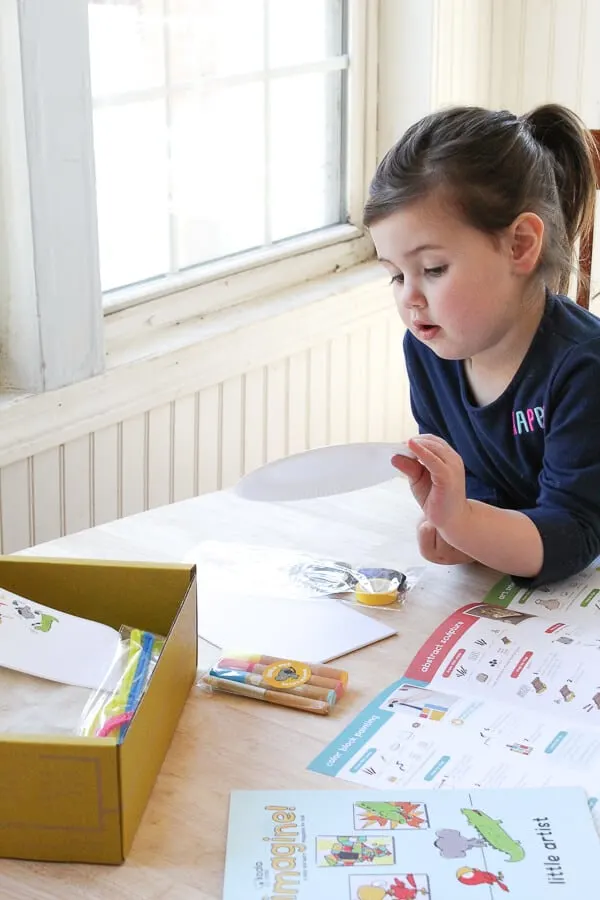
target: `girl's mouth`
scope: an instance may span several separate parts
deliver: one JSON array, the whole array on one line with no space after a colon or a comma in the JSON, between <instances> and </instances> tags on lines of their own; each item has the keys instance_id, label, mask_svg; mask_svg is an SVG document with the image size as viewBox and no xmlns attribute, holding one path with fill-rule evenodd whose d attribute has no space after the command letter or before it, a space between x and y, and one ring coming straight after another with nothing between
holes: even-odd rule
<instances>
[{"instance_id":1,"label":"girl's mouth","mask_svg":"<svg viewBox=\"0 0 600 900\"><path fill-rule=\"evenodd\" d=\"M413 322L412 327L416 336L422 340L429 341L436 337L441 330L439 326L417 322Z\"/></svg>"}]
</instances>

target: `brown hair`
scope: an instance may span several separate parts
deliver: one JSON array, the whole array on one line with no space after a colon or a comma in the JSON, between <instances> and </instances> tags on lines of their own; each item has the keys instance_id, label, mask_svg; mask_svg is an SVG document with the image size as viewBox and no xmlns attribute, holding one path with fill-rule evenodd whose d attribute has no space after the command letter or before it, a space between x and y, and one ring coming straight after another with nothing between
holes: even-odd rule
<instances>
[{"instance_id":1,"label":"brown hair","mask_svg":"<svg viewBox=\"0 0 600 900\"><path fill-rule=\"evenodd\" d=\"M592 137L576 114L558 104L546 104L519 118L508 111L493 111L477 107L456 107L430 114L411 126L380 162L372 182L364 212L364 222L367 227L438 188L442 188L472 226L492 235L508 227L520 213L528 211L538 214L545 224L544 241L538 270L553 289L567 290L576 240L588 233L593 223L596 186L594 160L597 152Z\"/></svg>"}]
</instances>

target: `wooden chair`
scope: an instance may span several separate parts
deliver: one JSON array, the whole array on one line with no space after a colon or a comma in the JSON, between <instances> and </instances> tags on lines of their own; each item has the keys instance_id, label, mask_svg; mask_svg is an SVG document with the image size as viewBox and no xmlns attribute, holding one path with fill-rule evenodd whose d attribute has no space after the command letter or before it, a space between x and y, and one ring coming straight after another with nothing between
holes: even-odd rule
<instances>
[{"instance_id":1,"label":"wooden chair","mask_svg":"<svg viewBox=\"0 0 600 900\"><path fill-rule=\"evenodd\" d=\"M581 242L579 253L579 267L580 275L577 293L577 304L589 310L590 296L590 281L594 231L593 226L587 238ZM596 177L597 185L600 190L600 130L592 130L591 133L597 146L598 154L595 159Z\"/></svg>"}]
</instances>

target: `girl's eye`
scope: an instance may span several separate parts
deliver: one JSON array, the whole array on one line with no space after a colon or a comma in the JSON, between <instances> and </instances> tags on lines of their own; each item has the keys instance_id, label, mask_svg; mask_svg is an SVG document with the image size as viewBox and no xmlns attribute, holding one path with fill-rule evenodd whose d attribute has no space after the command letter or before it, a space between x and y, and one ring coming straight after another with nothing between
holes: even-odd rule
<instances>
[{"instance_id":1,"label":"girl's eye","mask_svg":"<svg viewBox=\"0 0 600 900\"><path fill-rule=\"evenodd\" d=\"M391 278L390 285L397 284L402 284L404 281L404 277L402 273L394 275Z\"/></svg>"},{"instance_id":2,"label":"girl's eye","mask_svg":"<svg viewBox=\"0 0 600 900\"><path fill-rule=\"evenodd\" d=\"M430 277L435 277L433 278L441 277L447 271L448 267L447 265L443 265L435 267L425 269L425 274Z\"/></svg>"}]
</instances>

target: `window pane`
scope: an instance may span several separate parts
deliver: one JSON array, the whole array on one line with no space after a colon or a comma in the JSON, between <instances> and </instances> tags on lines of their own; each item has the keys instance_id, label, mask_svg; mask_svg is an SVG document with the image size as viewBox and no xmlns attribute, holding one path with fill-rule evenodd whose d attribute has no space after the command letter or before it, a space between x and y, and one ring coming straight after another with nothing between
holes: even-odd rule
<instances>
[{"instance_id":1,"label":"window pane","mask_svg":"<svg viewBox=\"0 0 600 900\"><path fill-rule=\"evenodd\" d=\"M169 222L164 104L161 100L99 108L95 111L94 120L100 259L103 291L141 281L169 272Z\"/></svg>"},{"instance_id":2,"label":"window pane","mask_svg":"<svg viewBox=\"0 0 600 900\"><path fill-rule=\"evenodd\" d=\"M264 0L169 0L170 11L168 35L173 85L184 84L206 77L225 76L262 70L264 65Z\"/></svg>"},{"instance_id":3,"label":"window pane","mask_svg":"<svg viewBox=\"0 0 600 900\"><path fill-rule=\"evenodd\" d=\"M324 74L311 74L276 79L271 83L270 124L271 146L270 173L270 197L271 237L274 241L336 223L341 220L341 151L342 141L340 108L341 100L341 76L339 72Z\"/></svg>"},{"instance_id":4,"label":"window pane","mask_svg":"<svg viewBox=\"0 0 600 900\"><path fill-rule=\"evenodd\" d=\"M88 0L102 285L104 291L157 277L344 221L341 199L344 193L343 92L345 70L314 71L319 62L340 55L345 47L343 0ZM287 77L276 70L294 65L295 75Z\"/></svg>"},{"instance_id":5,"label":"window pane","mask_svg":"<svg viewBox=\"0 0 600 900\"><path fill-rule=\"evenodd\" d=\"M270 0L269 9L269 66L273 68L312 62L341 54L343 46L343 33L342 0Z\"/></svg>"},{"instance_id":6,"label":"window pane","mask_svg":"<svg viewBox=\"0 0 600 900\"><path fill-rule=\"evenodd\" d=\"M233 88L186 95L173 99L172 143L173 203L177 237L178 267L182 268L262 245L265 240L265 211L264 89L259 82Z\"/></svg>"},{"instance_id":7,"label":"window pane","mask_svg":"<svg viewBox=\"0 0 600 900\"><path fill-rule=\"evenodd\" d=\"M91 72L94 96L160 87L165 81L165 58L162 14L163 10L163 0L138 0L134 2L107 0L91 0L88 6L89 11Z\"/></svg>"}]
</instances>

